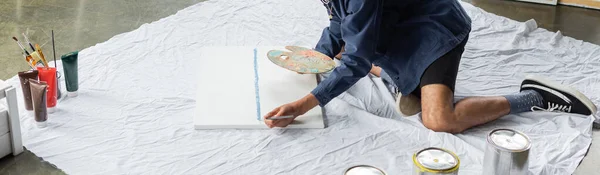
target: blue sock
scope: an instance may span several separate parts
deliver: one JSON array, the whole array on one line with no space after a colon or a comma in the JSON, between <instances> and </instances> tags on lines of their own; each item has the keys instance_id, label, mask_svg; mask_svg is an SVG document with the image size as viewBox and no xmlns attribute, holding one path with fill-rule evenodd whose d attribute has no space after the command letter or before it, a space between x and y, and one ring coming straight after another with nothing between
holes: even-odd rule
<instances>
[{"instance_id":1,"label":"blue sock","mask_svg":"<svg viewBox=\"0 0 600 175\"><path fill-rule=\"evenodd\" d=\"M543 107L543 97L537 92L533 90L525 90L518 93L504 96L508 101L510 105L510 114L514 114L519 113L531 111L531 108L534 106Z\"/></svg>"}]
</instances>

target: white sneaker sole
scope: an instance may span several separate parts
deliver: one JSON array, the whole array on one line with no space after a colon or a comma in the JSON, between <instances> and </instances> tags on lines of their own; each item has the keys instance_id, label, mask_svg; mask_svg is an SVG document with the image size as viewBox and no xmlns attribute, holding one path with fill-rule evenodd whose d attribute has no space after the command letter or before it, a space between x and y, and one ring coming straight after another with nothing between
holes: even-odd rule
<instances>
[{"instance_id":1,"label":"white sneaker sole","mask_svg":"<svg viewBox=\"0 0 600 175\"><path fill-rule=\"evenodd\" d=\"M577 90L568 86L549 80L540 76L532 75L527 75L525 79L525 80L529 80L537 82L544 85L566 93L578 99L591 111L592 115L593 115L597 112L597 108L596 107L590 99L589 99L583 94Z\"/></svg>"}]
</instances>

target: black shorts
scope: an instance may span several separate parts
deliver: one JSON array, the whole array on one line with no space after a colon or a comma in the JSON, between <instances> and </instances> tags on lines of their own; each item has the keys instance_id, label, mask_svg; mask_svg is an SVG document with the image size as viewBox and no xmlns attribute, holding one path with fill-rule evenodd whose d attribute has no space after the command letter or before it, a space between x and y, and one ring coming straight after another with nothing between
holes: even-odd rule
<instances>
[{"instance_id":1,"label":"black shorts","mask_svg":"<svg viewBox=\"0 0 600 175\"><path fill-rule=\"evenodd\" d=\"M421 98L421 87L432 84L441 84L445 85L450 88L453 93L455 89L456 80L461 58L465 48L468 38L467 36L463 41L463 42L447 53L435 61L426 69L421 77L419 86L411 93Z\"/></svg>"}]
</instances>

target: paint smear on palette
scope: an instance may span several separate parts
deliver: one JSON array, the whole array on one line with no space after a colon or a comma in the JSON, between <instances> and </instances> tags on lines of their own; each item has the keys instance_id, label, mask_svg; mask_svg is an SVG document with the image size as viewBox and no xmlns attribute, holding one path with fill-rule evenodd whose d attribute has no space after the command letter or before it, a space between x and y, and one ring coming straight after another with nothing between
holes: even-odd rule
<instances>
[{"instance_id":1,"label":"paint smear on palette","mask_svg":"<svg viewBox=\"0 0 600 175\"><path fill-rule=\"evenodd\" d=\"M296 72L300 73L311 74L315 74L327 72L333 70L335 67L335 62L329 57L317 51L302 47L294 46L286 46L286 48L292 52L277 50L272 50L267 53L267 57L275 64L286 69Z\"/></svg>"}]
</instances>

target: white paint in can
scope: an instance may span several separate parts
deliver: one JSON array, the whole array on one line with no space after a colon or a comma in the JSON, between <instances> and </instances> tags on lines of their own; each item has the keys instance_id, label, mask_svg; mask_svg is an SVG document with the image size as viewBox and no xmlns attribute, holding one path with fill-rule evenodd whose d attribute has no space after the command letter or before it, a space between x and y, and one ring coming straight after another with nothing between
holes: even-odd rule
<instances>
[{"instance_id":1,"label":"white paint in can","mask_svg":"<svg viewBox=\"0 0 600 175\"><path fill-rule=\"evenodd\" d=\"M349 168L345 171L343 175L386 175L386 173L382 170L373 166L367 165L356 165L358 166L353 166Z\"/></svg>"},{"instance_id":2,"label":"white paint in can","mask_svg":"<svg viewBox=\"0 0 600 175\"><path fill-rule=\"evenodd\" d=\"M448 150L434 147L429 147L431 148L426 148L417 152L413 155L413 175L457 175L459 170L460 162L458 156L454 153Z\"/></svg>"},{"instance_id":3,"label":"white paint in can","mask_svg":"<svg viewBox=\"0 0 600 175\"><path fill-rule=\"evenodd\" d=\"M487 144L484 157L483 174L490 175L515 175L528 174L528 161L529 151L531 147L531 141L528 136L521 132L510 129L495 129L488 134L487 139Z\"/></svg>"}]
</instances>

